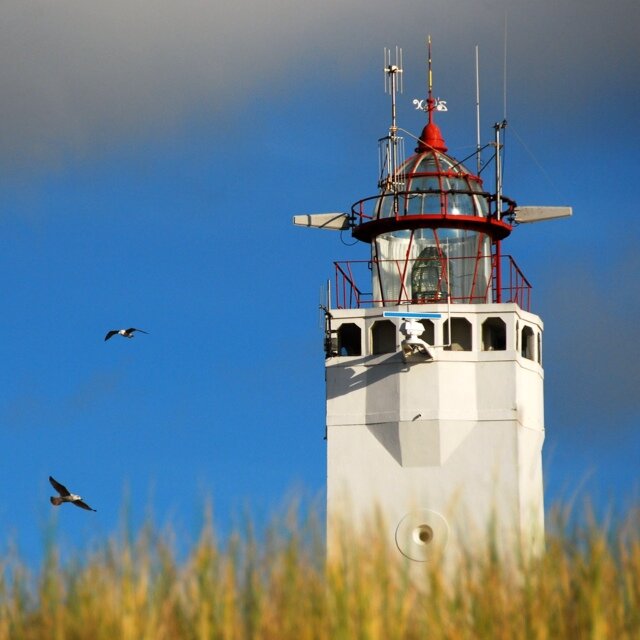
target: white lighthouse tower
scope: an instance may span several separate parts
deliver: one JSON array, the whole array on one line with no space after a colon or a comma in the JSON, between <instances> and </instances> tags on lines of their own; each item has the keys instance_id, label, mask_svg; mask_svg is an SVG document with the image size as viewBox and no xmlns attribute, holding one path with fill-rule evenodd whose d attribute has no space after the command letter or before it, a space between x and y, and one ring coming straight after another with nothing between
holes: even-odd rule
<instances>
[{"instance_id":1,"label":"white lighthouse tower","mask_svg":"<svg viewBox=\"0 0 640 640\"><path fill-rule=\"evenodd\" d=\"M428 118L413 155L403 161L403 141L397 134L395 99L403 68L396 52L396 64L385 54L385 72L393 102L390 133L380 140L381 171L377 194L358 200L348 213L300 215L293 219L299 225L351 231L353 237L372 246L369 260L335 262L335 276L325 311L327 482L327 537L329 554L339 542L344 524L362 536L380 521L388 544L411 560L422 562L486 544L488 535L499 548L535 552L542 548L544 528L541 453L544 437L542 350L543 322L530 310L531 286L512 258L502 253L502 241L511 233L514 222L527 222L572 214L569 207L519 207L502 193L500 166L500 134L506 122L495 125L495 184L488 190L482 179L449 154L434 115L445 106L432 97L430 62L428 96L423 106Z\"/></svg>"}]
</instances>

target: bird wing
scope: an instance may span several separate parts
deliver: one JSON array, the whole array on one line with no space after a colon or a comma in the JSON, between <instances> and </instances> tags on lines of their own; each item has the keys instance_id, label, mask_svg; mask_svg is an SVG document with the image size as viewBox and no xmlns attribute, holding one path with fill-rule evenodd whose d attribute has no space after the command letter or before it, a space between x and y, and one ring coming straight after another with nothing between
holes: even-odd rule
<instances>
[{"instance_id":1,"label":"bird wing","mask_svg":"<svg viewBox=\"0 0 640 640\"><path fill-rule=\"evenodd\" d=\"M52 476L49 476L49 480L51 484L58 493L62 496L68 496L71 494L70 493L66 487L60 483L55 480Z\"/></svg>"},{"instance_id":2,"label":"bird wing","mask_svg":"<svg viewBox=\"0 0 640 640\"><path fill-rule=\"evenodd\" d=\"M110 330L106 335L104 339L105 341L109 339L114 335L118 333L118 330Z\"/></svg>"},{"instance_id":3,"label":"bird wing","mask_svg":"<svg viewBox=\"0 0 640 640\"><path fill-rule=\"evenodd\" d=\"M97 511L81 500L76 500L72 502L74 505L89 511Z\"/></svg>"},{"instance_id":4,"label":"bird wing","mask_svg":"<svg viewBox=\"0 0 640 640\"><path fill-rule=\"evenodd\" d=\"M127 329L127 332L130 333L137 331L145 334L147 334L149 333L141 329L133 328L134 327Z\"/></svg>"}]
</instances>

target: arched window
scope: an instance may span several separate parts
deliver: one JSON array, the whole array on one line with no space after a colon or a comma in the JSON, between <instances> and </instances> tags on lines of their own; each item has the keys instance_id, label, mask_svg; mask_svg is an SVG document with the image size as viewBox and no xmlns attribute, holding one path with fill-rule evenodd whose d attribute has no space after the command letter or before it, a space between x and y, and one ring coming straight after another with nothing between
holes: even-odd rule
<instances>
[{"instance_id":1,"label":"arched window","mask_svg":"<svg viewBox=\"0 0 640 640\"><path fill-rule=\"evenodd\" d=\"M445 350L452 351L472 351L472 330L471 323L465 318L453 318L445 320L443 327L444 333L444 338ZM449 338L449 323L451 323L451 341Z\"/></svg>"},{"instance_id":2,"label":"arched window","mask_svg":"<svg viewBox=\"0 0 640 640\"><path fill-rule=\"evenodd\" d=\"M430 345L435 345L435 330L433 321L426 319L421 319L420 322L424 327L424 332L418 337Z\"/></svg>"},{"instance_id":3,"label":"arched window","mask_svg":"<svg viewBox=\"0 0 640 640\"><path fill-rule=\"evenodd\" d=\"M338 355L343 356L358 356L362 354L361 337L361 330L359 326L353 323L342 323L337 330L338 342Z\"/></svg>"},{"instance_id":4,"label":"arched window","mask_svg":"<svg viewBox=\"0 0 640 640\"><path fill-rule=\"evenodd\" d=\"M524 325L522 329L521 336L521 356L531 360L535 360L535 338L533 329L530 326Z\"/></svg>"},{"instance_id":5,"label":"arched window","mask_svg":"<svg viewBox=\"0 0 640 640\"><path fill-rule=\"evenodd\" d=\"M491 318L487 318L482 324L482 350L487 351L506 350L506 323L500 317L495 317Z\"/></svg>"},{"instance_id":6,"label":"arched window","mask_svg":"<svg viewBox=\"0 0 640 640\"><path fill-rule=\"evenodd\" d=\"M374 321L371 329L372 345L372 354L377 354L392 353L396 351L397 333L395 324L389 320Z\"/></svg>"}]
</instances>

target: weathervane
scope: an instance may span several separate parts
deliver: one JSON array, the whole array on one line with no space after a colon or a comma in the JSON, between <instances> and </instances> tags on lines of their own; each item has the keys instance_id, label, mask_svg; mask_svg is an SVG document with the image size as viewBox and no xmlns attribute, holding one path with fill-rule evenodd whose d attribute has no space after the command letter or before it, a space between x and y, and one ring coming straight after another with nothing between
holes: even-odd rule
<instances>
[{"instance_id":1,"label":"weathervane","mask_svg":"<svg viewBox=\"0 0 640 640\"><path fill-rule=\"evenodd\" d=\"M434 99L432 95L433 81L432 67L431 46L431 36L429 35L427 40L428 50L428 68L427 99L414 99L412 102L416 110L424 111L430 114L433 110L445 112L448 111L447 102L439 98Z\"/></svg>"},{"instance_id":2,"label":"weathervane","mask_svg":"<svg viewBox=\"0 0 640 640\"><path fill-rule=\"evenodd\" d=\"M428 105L426 99L415 99L411 102L415 106L415 110L428 111ZM436 111L448 111L447 102L437 97L434 102L434 107Z\"/></svg>"}]
</instances>

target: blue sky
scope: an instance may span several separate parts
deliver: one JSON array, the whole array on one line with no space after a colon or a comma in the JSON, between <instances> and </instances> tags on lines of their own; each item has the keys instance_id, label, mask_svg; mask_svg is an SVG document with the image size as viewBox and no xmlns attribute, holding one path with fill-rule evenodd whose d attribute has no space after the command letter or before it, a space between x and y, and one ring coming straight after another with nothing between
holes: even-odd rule
<instances>
[{"instance_id":1,"label":"blue sky","mask_svg":"<svg viewBox=\"0 0 640 640\"><path fill-rule=\"evenodd\" d=\"M507 116L504 192L520 204L573 205L573 219L519 227L505 244L534 286L532 309L545 321L546 428L545 477L548 504L586 492L603 505L613 498L622 506L638 498L640 383L637 181L640 167L638 3L620 0L614 14L602 2L399 1L392 15L385 1L235 3L231 8L202 0L89 3L78 0L11 0L0 7L0 290L4 306L0 319L0 472L7 497L0 504L3 542L15 538L27 556L37 557L51 516L49 473L86 497L98 514L68 508L54 515L59 536L78 545L117 531L126 502L135 524L151 510L157 521L191 533L201 520L203 502L211 497L217 520L224 529L246 507L259 519L285 503L293 491L321 497L325 479L323 352L317 307L320 287L330 274L332 261L365 257L368 247L343 245L338 234L293 228L294 213L345 210L356 200L375 193L378 140L389 125L389 102L382 83L382 48L398 45L404 49L405 82L398 108L399 125L417 135L425 122L410 103L425 94L426 35L433 37L435 93L448 101L449 111L438 119L452 156L466 157L475 145L474 48L480 47L483 141L491 139L493 123L503 117L504 23L507 14ZM102 341L107 329L136 325L150 332L130 340Z\"/></svg>"}]
</instances>

